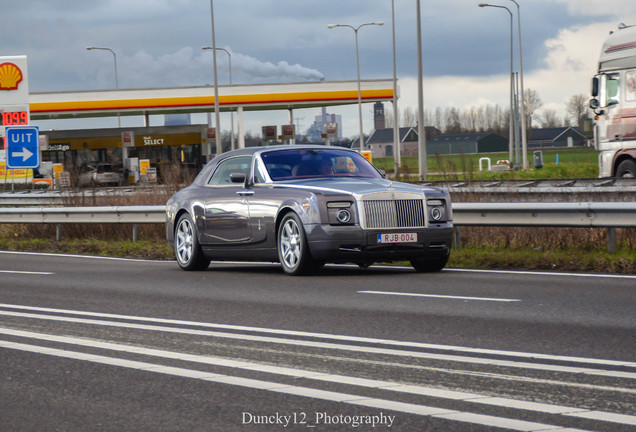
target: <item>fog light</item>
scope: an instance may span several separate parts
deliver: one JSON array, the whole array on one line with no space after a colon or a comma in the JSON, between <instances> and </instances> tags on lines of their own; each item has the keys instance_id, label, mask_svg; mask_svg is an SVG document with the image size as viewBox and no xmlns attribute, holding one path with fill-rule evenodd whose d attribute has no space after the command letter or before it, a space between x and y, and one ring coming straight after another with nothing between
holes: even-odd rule
<instances>
[{"instance_id":1,"label":"fog light","mask_svg":"<svg viewBox=\"0 0 636 432\"><path fill-rule=\"evenodd\" d=\"M347 222L348 224L351 219L351 213L347 210L343 209L337 212L337 220L341 223L346 224Z\"/></svg>"},{"instance_id":2,"label":"fog light","mask_svg":"<svg viewBox=\"0 0 636 432\"><path fill-rule=\"evenodd\" d=\"M432 219L436 221L440 221L442 218L443 212L442 214L442 210L440 207L436 207L432 209L431 213Z\"/></svg>"}]
</instances>

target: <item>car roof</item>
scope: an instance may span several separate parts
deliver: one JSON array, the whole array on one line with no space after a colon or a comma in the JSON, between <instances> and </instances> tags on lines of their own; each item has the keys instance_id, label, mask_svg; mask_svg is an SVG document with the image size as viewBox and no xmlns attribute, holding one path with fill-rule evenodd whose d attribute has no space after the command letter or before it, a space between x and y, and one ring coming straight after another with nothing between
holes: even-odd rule
<instances>
[{"instance_id":1,"label":"car roof","mask_svg":"<svg viewBox=\"0 0 636 432\"><path fill-rule=\"evenodd\" d=\"M250 147L228 151L216 156L211 162L218 162L218 161L229 157L243 155L252 155L257 153L281 150L286 150L295 149L299 150L314 149L322 150L327 149L336 149L346 151L354 151L348 148L337 146L331 146L311 144L307 145L307 144L292 145L286 144L288 145L278 145L264 146Z\"/></svg>"},{"instance_id":2,"label":"car roof","mask_svg":"<svg viewBox=\"0 0 636 432\"><path fill-rule=\"evenodd\" d=\"M201 171L193 183L198 184L203 184L213 167L223 160L231 157L247 155L251 156L257 154L273 151L284 150L312 150L310 149L323 150L329 149L336 150L340 150L350 152L356 152L353 150L345 147L337 146L331 146L312 144L314 145L301 144L297 145L285 144L284 145L278 144L277 145L259 146L237 149L228 151L214 157Z\"/></svg>"}]
</instances>

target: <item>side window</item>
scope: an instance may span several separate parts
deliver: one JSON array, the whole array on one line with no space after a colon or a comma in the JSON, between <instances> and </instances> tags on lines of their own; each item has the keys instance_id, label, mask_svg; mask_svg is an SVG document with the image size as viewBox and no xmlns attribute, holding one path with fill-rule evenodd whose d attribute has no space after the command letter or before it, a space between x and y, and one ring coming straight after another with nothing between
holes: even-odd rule
<instances>
[{"instance_id":1,"label":"side window","mask_svg":"<svg viewBox=\"0 0 636 432\"><path fill-rule=\"evenodd\" d=\"M636 101L636 70L630 70L625 73L625 77L626 89L625 91L626 95L626 101L632 102Z\"/></svg>"},{"instance_id":2,"label":"side window","mask_svg":"<svg viewBox=\"0 0 636 432\"><path fill-rule=\"evenodd\" d=\"M219 163L214 172L208 181L208 185L217 186L238 185L232 182L229 176L233 173L244 173L249 176L252 158L251 156L238 156L240 157L229 158Z\"/></svg>"},{"instance_id":3,"label":"side window","mask_svg":"<svg viewBox=\"0 0 636 432\"><path fill-rule=\"evenodd\" d=\"M605 106L609 106L618 104L620 96L619 92L620 88L620 78L619 74L608 74L606 82L606 101Z\"/></svg>"}]
</instances>

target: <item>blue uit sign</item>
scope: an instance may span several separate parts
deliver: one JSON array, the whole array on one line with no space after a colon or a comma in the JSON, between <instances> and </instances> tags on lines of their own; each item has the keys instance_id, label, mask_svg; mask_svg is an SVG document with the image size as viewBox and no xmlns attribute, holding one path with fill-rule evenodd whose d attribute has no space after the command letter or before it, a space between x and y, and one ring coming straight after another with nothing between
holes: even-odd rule
<instances>
[{"instance_id":1,"label":"blue uit sign","mask_svg":"<svg viewBox=\"0 0 636 432\"><path fill-rule=\"evenodd\" d=\"M5 135L6 137L6 152L7 168L27 168L36 169L40 167L40 162L41 156L39 144L39 131L38 127L28 126L23 127L7 127Z\"/></svg>"}]
</instances>

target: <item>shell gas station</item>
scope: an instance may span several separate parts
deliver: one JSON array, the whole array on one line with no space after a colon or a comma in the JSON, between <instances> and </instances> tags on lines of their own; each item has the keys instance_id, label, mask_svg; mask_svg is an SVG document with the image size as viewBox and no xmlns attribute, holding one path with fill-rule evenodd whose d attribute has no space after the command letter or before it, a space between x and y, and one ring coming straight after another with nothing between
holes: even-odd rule
<instances>
[{"instance_id":1,"label":"shell gas station","mask_svg":"<svg viewBox=\"0 0 636 432\"><path fill-rule=\"evenodd\" d=\"M39 142L42 161L47 164L62 165L65 171L77 169L86 162L107 162L132 172L139 171L139 161L143 161L142 165L161 169L161 165L178 163L193 165L204 163L216 153L215 129L206 125L150 126L150 116L156 115L215 112L215 88L210 86L29 93L28 86L26 56L0 57L0 134L5 135L5 127L30 125L33 120L125 116L142 116L144 124L138 127L39 131ZM358 103L358 81L326 81L270 84L228 85L217 87L219 112L236 112L238 130L236 148L245 147L244 111L288 110L289 124L280 126L282 135L267 138L294 144L293 118L295 109L323 107ZM393 80L360 80L360 98L362 102L393 101ZM0 180L28 176L30 170L6 169L6 143L0 158ZM263 124L263 130L272 126Z\"/></svg>"}]
</instances>

